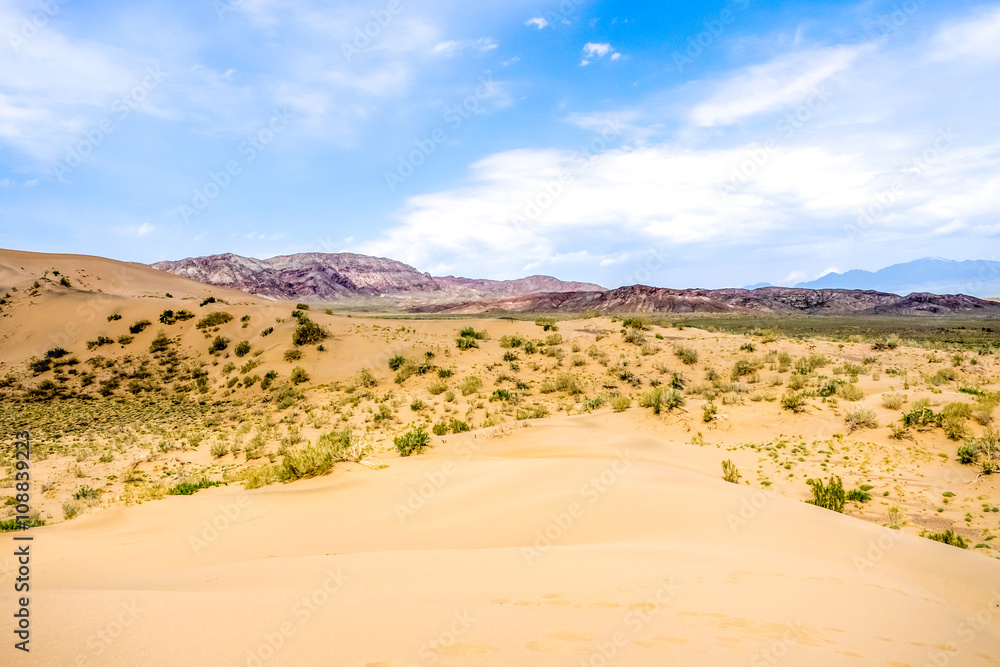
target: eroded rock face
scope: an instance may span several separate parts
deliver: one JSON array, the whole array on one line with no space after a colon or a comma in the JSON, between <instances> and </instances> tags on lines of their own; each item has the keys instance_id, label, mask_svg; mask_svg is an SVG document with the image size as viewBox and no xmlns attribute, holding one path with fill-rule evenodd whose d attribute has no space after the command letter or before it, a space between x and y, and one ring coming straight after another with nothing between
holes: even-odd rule
<instances>
[{"instance_id":1,"label":"eroded rock face","mask_svg":"<svg viewBox=\"0 0 1000 667\"><path fill-rule=\"evenodd\" d=\"M738 289L705 290L701 289L679 290L636 285L601 292L550 293L411 308L416 311L474 313L494 311L555 312L578 312L596 310L605 313L675 312L680 313L739 313L857 315L982 314L1000 314L1000 303L962 295L939 295L920 293L903 296L873 291L768 287L754 290Z\"/></svg>"},{"instance_id":2,"label":"eroded rock face","mask_svg":"<svg viewBox=\"0 0 1000 667\"><path fill-rule=\"evenodd\" d=\"M229 254L216 255L152 264L153 268L184 276L203 283L228 287L260 295L284 299L326 299L356 296L407 295L425 295L436 301L525 295L547 292L605 291L595 284L566 282L547 276L537 276L507 281L481 280L451 277L435 278L399 261L350 253L305 253L260 260Z\"/></svg>"}]
</instances>

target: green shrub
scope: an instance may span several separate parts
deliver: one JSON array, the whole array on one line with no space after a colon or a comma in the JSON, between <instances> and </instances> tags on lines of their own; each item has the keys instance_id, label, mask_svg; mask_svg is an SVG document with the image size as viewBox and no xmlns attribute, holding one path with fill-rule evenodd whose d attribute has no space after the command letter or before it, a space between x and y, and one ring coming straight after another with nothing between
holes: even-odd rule
<instances>
[{"instance_id":1,"label":"green shrub","mask_svg":"<svg viewBox=\"0 0 1000 667\"><path fill-rule=\"evenodd\" d=\"M630 407L632 402L631 397L623 395L616 395L611 397L610 403L615 413L624 411Z\"/></svg>"},{"instance_id":2,"label":"green shrub","mask_svg":"<svg viewBox=\"0 0 1000 667\"><path fill-rule=\"evenodd\" d=\"M660 414L662 409L666 408L669 411L683 406L685 401L683 394L677 390L659 386L643 394L640 398L639 403L640 407L647 407L651 408L654 414Z\"/></svg>"},{"instance_id":3,"label":"green shrub","mask_svg":"<svg viewBox=\"0 0 1000 667\"><path fill-rule=\"evenodd\" d=\"M913 410L903 415L902 420L903 425L908 428L912 427L921 430L941 425L942 421L942 415L935 413L930 408L920 408L915 405Z\"/></svg>"},{"instance_id":4,"label":"green shrub","mask_svg":"<svg viewBox=\"0 0 1000 667\"><path fill-rule=\"evenodd\" d=\"M213 296L209 296L202 300L200 304L201 308L202 307L211 303L215 303L216 301L215 297Z\"/></svg>"},{"instance_id":5,"label":"green shrub","mask_svg":"<svg viewBox=\"0 0 1000 667\"><path fill-rule=\"evenodd\" d=\"M894 410L898 410L906 403L907 399L906 395L893 392L883 394L882 398L883 406L888 409Z\"/></svg>"},{"instance_id":6,"label":"green shrub","mask_svg":"<svg viewBox=\"0 0 1000 667\"><path fill-rule=\"evenodd\" d=\"M462 336L456 339L456 344L458 349L465 351L465 350L474 349L478 349L478 341L474 338Z\"/></svg>"},{"instance_id":7,"label":"green shrub","mask_svg":"<svg viewBox=\"0 0 1000 667\"><path fill-rule=\"evenodd\" d=\"M540 317L535 320L535 324L542 327L544 331L558 331L558 327L554 318L544 317Z\"/></svg>"},{"instance_id":8,"label":"green shrub","mask_svg":"<svg viewBox=\"0 0 1000 667\"><path fill-rule=\"evenodd\" d=\"M224 337L220 335L217 335L210 345L209 350L210 353L215 353L223 351L228 347L229 343L229 339Z\"/></svg>"},{"instance_id":9,"label":"green shrub","mask_svg":"<svg viewBox=\"0 0 1000 667\"><path fill-rule=\"evenodd\" d=\"M242 357L249 353L251 349L251 344L247 341L242 341L236 345L234 349L234 354L238 357Z\"/></svg>"},{"instance_id":10,"label":"green shrub","mask_svg":"<svg viewBox=\"0 0 1000 667\"><path fill-rule=\"evenodd\" d=\"M118 342L120 345L125 346L131 344L134 340L134 336L130 334L124 334L118 337Z\"/></svg>"},{"instance_id":11,"label":"green shrub","mask_svg":"<svg viewBox=\"0 0 1000 667\"><path fill-rule=\"evenodd\" d=\"M305 368L298 366L292 370L291 375L291 381L295 384L301 384L307 382L310 378Z\"/></svg>"},{"instance_id":12,"label":"green shrub","mask_svg":"<svg viewBox=\"0 0 1000 667\"><path fill-rule=\"evenodd\" d=\"M129 330L131 334L139 334L144 330L152 324L148 319L143 319L136 322L129 326Z\"/></svg>"},{"instance_id":13,"label":"green shrub","mask_svg":"<svg viewBox=\"0 0 1000 667\"><path fill-rule=\"evenodd\" d=\"M68 351L60 347L56 347L49 350L45 353L45 358L50 359L59 359L64 357L69 354Z\"/></svg>"},{"instance_id":14,"label":"green shrub","mask_svg":"<svg viewBox=\"0 0 1000 667\"><path fill-rule=\"evenodd\" d=\"M123 319L121 315L117 313L110 315L106 318L108 322L120 320Z\"/></svg>"},{"instance_id":15,"label":"green shrub","mask_svg":"<svg viewBox=\"0 0 1000 667\"><path fill-rule=\"evenodd\" d=\"M261 331L260 334L261 337L265 337L271 334L274 330L273 326L269 326Z\"/></svg>"},{"instance_id":16,"label":"green shrub","mask_svg":"<svg viewBox=\"0 0 1000 667\"><path fill-rule=\"evenodd\" d=\"M865 395L863 390L855 384L843 383L838 386L836 392L839 397L845 400L852 402L862 400Z\"/></svg>"},{"instance_id":17,"label":"green shrub","mask_svg":"<svg viewBox=\"0 0 1000 667\"><path fill-rule=\"evenodd\" d=\"M727 459L727 460L722 461L723 479L728 482L738 484L741 478L741 474L738 468L731 460Z\"/></svg>"},{"instance_id":18,"label":"green shrub","mask_svg":"<svg viewBox=\"0 0 1000 667\"><path fill-rule=\"evenodd\" d=\"M803 375L808 375L817 369L829 365L829 359L823 355L818 354L814 354L807 357L803 357L797 360L794 365L797 373Z\"/></svg>"},{"instance_id":19,"label":"green shrub","mask_svg":"<svg viewBox=\"0 0 1000 667\"><path fill-rule=\"evenodd\" d=\"M813 498L807 502L823 508L832 510L838 512L843 512L846 496L840 477L835 475L831 477L829 483L825 485L822 480L816 479L810 479L806 481L811 487Z\"/></svg>"},{"instance_id":20,"label":"green shrub","mask_svg":"<svg viewBox=\"0 0 1000 667\"><path fill-rule=\"evenodd\" d=\"M878 427L877 415L873 409L866 406L850 409L845 416L845 420L849 433L862 428L869 428L873 429Z\"/></svg>"},{"instance_id":21,"label":"green shrub","mask_svg":"<svg viewBox=\"0 0 1000 667\"><path fill-rule=\"evenodd\" d=\"M872 497L868 491L862 488L854 489L847 492L845 498L848 501L852 501L862 503L870 501Z\"/></svg>"},{"instance_id":22,"label":"green shrub","mask_svg":"<svg viewBox=\"0 0 1000 667\"><path fill-rule=\"evenodd\" d=\"M459 386L459 388L463 396L468 396L477 392L482 388L483 384L481 379L475 376L469 376L464 379Z\"/></svg>"},{"instance_id":23,"label":"green shrub","mask_svg":"<svg viewBox=\"0 0 1000 667\"><path fill-rule=\"evenodd\" d=\"M171 488L167 491L167 495L191 495L202 489L220 486L221 482L209 480L204 476L195 482L182 482Z\"/></svg>"},{"instance_id":24,"label":"green shrub","mask_svg":"<svg viewBox=\"0 0 1000 667\"><path fill-rule=\"evenodd\" d=\"M196 328L203 330L218 327L231 321L233 317L230 313L222 311L219 311L210 313L199 320L196 324Z\"/></svg>"},{"instance_id":25,"label":"green shrub","mask_svg":"<svg viewBox=\"0 0 1000 667\"><path fill-rule=\"evenodd\" d=\"M783 396L781 400L781 404L784 409L790 410L794 413L802 412L805 408L806 404L806 397L804 393L788 390Z\"/></svg>"},{"instance_id":26,"label":"green shrub","mask_svg":"<svg viewBox=\"0 0 1000 667\"><path fill-rule=\"evenodd\" d=\"M418 454L429 444L430 436L422 425L412 429L404 434L394 438L394 443L401 456L407 457L415 453Z\"/></svg>"},{"instance_id":27,"label":"green shrub","mask_svg":"<svg viewBox=\"0 0 1000 667\"><path fill-rule=\"evenodd\" d=\"M302 357L302 353L300 350L292 348L294 349L289 349L284 352L283 357L284 361L289 362L300 360Z\"/></svg>"},{"instance_id":28,"label":"green shrub","mask_svg":"<svg viewBox=\"0 0 1000 667\"><path fill-rule=\"evenodd\" d=\"M83 511L84 507L82 503L75 501L68 501L70 500L64 502L62 506L64 518L66 520L70 520L76 517Z\"/></svg>"},{"instance_id":29,"label":"green shrub","mask_svg":"<svg viewBox=\"0 0 1000 667\"><path fill-rule=\"evenodd\" d=\"M489 336L487 330L476 331L473 327L469 326L459 330L459 338L470 338L476 340L489 340Z\"/></svg>"},{"instance_id":30,"label":"green shrub","mask_svg":"<svg viewBox=\"0 0 1000 667\"><path fill-rule=\"evenodd\" d=\"M519 347L524 344L525 340L521 337L516 335L503 335L500 340L500 347L506 349Z\"/></svg>"},{"instance_id":31,"label":"green shrub","mask_svg":"<svg viewBox=\"0 0 1000 667\"><path fill-rule=\"evenodd\" d=\"M757 359L740 359L735 364L731 374L731 379L734 381L746 376L752 375L758 371L763 367L763 362Z\"/></svg>"},{"instance_id":32,"label":"green shrub","mask_svg":"<svg viewBox=\"0 0 1000 667\"><path fill-rule=\"evenodd\" d=\"M299 318L299 323L294 332L292 339L294 345L299 346L319 343L329 336L328 332L322 327L308 318L303 316Z\"/></svg>"},{"instance_id":33,"label":"green shrub","mask_svg":"<svg viewBox=\"0 0 1000 667\"><path fill-rule=\"evenodd\" d=\"M962 537L954 533L952 529L949 529L944 532L938 533L928 533L921 536L927 537L926 538L963 549L968 549L968 542Z\"/></svg>"},{"instance_id":34,"label":"green shrub","mask_svg":"<svg viewBox=\"0 0 1000 667\"><path fill-rule=\"evenodd\" d=\"M698 353L695 349L677 345L674 348L674 355L686 365L692 365L698 362Z\"/></svg>"}]
</instances>

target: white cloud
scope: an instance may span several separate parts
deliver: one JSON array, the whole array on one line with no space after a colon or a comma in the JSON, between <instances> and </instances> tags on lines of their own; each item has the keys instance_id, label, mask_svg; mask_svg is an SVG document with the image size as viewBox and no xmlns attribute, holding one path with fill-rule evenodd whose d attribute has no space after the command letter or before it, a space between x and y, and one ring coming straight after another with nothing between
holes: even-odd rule
<instances>
[{"instance_id":1,"label":"white cloud","mask_svg":"<svg viewBox=\"0 0 1000 667\"><path fill-rule=\"evenodd\" d=\"M543 29L549 25L549 22L543 17L536 17L532 18L525 22L525 25L529 27L533 25L536 26L539 30Z\"/></svg>"},{"instance_id":2,"label":"white cloud","mask_svg":"<svg viewBox=\"0 0 1000 667\"><path fill-rule=\"evenodd\" d=\"M587 57L603 57L613 50L609 43L588 43L583 47L583 51Z\"/></svg>"},{"instance_id":3,"label":"white cloud","mask_svg":"<svg viewBox=\"0 0 1000 667\"><path fill-rule=\"evenodd\" d=\"M438 43L431 49L431 53L452 56L458 55L468 50L473 50L484 53L494 50L499 46L492 38L485 37L475 40L466 40L456 41L452 40Z\"/></svg>"},{"instance_id":4,"label":"white cloud","mask_svg":"<svg viewBox=\"0 0 1000 667\"><path fill-rule=\"evenodd\" d=\"M785 55L764 64L746 67L725 80L711 86L712 90L707 99L696 105L690 112L691 122L706 127L732 124L749 117L768 112L802 101L814 93L823 94L822 85L824 81L850 67L860 54L871 48L866 46L819 49Z\"/></svg>"},{"instance_id":5,"label":"white cloud","mask_svg":"<svg viewBox=\"0 0 1000 667\"><path fill-rule=\"evenodd\" d=\"M134 233L138 236L144 236L148 235L154 231L154 226L148 223L144 223L138 227Z\"/></svg>"},{"instance_id":6,"label":"white cloud","mask_svg":"<svg viewBox=\"0 0 1000 667\"><path fill-rule=\"evenodd\" d=\"M970 61L991 62L1000 59L1000 8L995 7L981 12L971 19L950 23L939 30L932 39L932 49L928 58L933 61L962 60Z\"/></svg>"}]
</instances>

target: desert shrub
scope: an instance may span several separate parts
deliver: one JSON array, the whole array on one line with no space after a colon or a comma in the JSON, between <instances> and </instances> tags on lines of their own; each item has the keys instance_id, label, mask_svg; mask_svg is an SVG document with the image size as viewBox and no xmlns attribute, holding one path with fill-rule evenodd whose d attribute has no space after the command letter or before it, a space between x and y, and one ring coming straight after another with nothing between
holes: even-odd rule
<instances>
[{"instance_id":1,"label":"desert shrub","mask_svg":"<svg viewBox=\"0 0 1000 667\"><path fill-rule=\"evenodd\" d=\"M447 389L447 384L443 382L436 382L428 385L428 392L432 395L438 395L444 393Z\"/></svg>"},{"instance_id":2,"label":"desert shrub","mask_svg":"<svg viewBox=\"0 0 1000 667\"><path fill-rule=\"evenodd\" d=\"M755 350L755 345L751 342L746 342L739 347L740 351L744 351L752 354Z\"/></svg>"},{"instance_id":3,"label":"desert shrub","mask_svg":"<svg viewBox=\"0 0 1000 667\"><path fill-rule=\"evenodd\" d=\"M442 368L437 370L437 374L439 378L444 379L451 377L453 374L453 370L449 368Z\"/></svg>"},{"instance_id":4,"label":"desert shrub","mask_svg":"<svg viewBox=\"0 0 1000 667\"><path fill-rule=\"evenodd\" d=\"M554 318L540 317L535 320L535 324L542 327L544 331L558 331L558 327Z\"/></svg>"},{"instance_id":5,"label":"desert shrub","mask_svg":"<svg viewBox=\"0 0 1000 667\"><path fill-rule=\"evenodd\" d=\"M447 423L440 422L432 425L432 433L437 436L442 436L447 435L449 431Z\"/></svg>"},{"instance_id":6,"label":"desert shrub","mask_svg":"<svg viewBox=\"0 0 1000 667\"><path fill-rule=\"evenodd\" d=\"M882 350L892 350L897 348L900 343L900 337L896 334L892 334L874 342L872 345L872 349L877 351Z\"/></svg>"},{"instance_id":7,"label":"desert shrub","mask_svg":"<svg viewBox=\"0 0 1000 667\"><path fill-rule=\"evenodd\" d=\"M269 389L272 385L274 380L278 377L278 373L273 370L267 372L261 380L261 389L265 390Z\"/></svg>"},{"instance_id":8,"label":"desert shrub","mask_svg":"<svg viewBox=\"0 0 1000 667\"><path fill-rule=\"evenodd\" d=\"M919 401L910 412L904 413L902 420L903 425L908 428L916 428L919 430L925 430L940 425L942 421L942 415L933 412L930 408L917 406L921 403Z\"/></svg>"},{"instance_id":9,"label":"desert shrub","mask_svg":"<svg viewBox=\"0 0 1000 667\"><path fill-rule=\"evenodd\" d=\"M292 340L293 344L297 346L307 345L319 343L329 336L328 332L322 327L308 318L303 316L299 318L299 323L293 333Z\"/></svg>"},{"instance_id":10,"label":"desert shrub","mask_svg":"<svg viewBox=\"0 0 1000 667\"><path fill-rule=\"evenodd\" d=\"M134 336L130 334L124 334L118 337L118 342L120 345L125 346L131 344L134 340Z\"/></svg>"},{"instance_id":11,"label":"desert shrub","mask_svg":"<svg viewBox=\"0 0 1000 667\"><path fill-rule=\"evenodd\" d=\"M121 315L117 313L107 316L107 320L108 322L120 320L123 319Z\"/></svg>"},{"instance_id":12,"label":"desert shrub","mask_svg":"<svg viewBox=\"0 0 1000 667\"><path fill-rule=\"evenodd\" d=\"M883 406L888 409L894 410L898 410L906 403L907 399L906 395L894 392L890 392L882 395Z\"/></svg>"},{"instance_id":13,"label":"desert shrub","mask_svg":"<svg viewBox=\"0 0 1000 667\"><path fill-rule=\"evenodd\" d=\"M954 533L952 529L947 530L939 533L927 533L922 535L923 537L949 545L964 549L968 549L968 542L962 537Z\"/></svg>"},{"instance_id":14,"label":"desert shrub","mask_svg":"<svg viewBox=\"0 0 1000 667\"><path fill-rule=\"evenodd\" d=\"M562 335L557 333L553 333L546 337L545 344L550 346L559 345L563 343L563 339Z\"/></svg>"},{"instance_id":15,"label":"desert shrub","mask_svg":"<svg viewBox=\"0 0 1000 667\"><path fill-rule=\"evenodd\" d=\"M733 368L731 375L731 380L737 380L746 376L752 375L758 371L763 367L763 362L757 359L741 359L736 362Z\"/></svg>"},{"instance_id":16,"label":"desert shrub","mask_svg":"<svg viewBox=\"0 0 1000 667\"><path fill-rule=\"evenodd\" d=\"M515 335L503 335L500 340L500 347L507 349L520 347L525 342L522 337Z\"/></svg>"},{"instance_id":17,"label":"desert shrub","mask_svg":"<svg viewBox=\"0 0 1000 667\"><path fill-rule=\"evenodd\" d=\"M836 392L839 397L848 401L858 401L864 399L864 391L855 384L847 383L843 383L838 386Z\"/></svg>"},{"instance_id":18,"label":"desert shrub","mask_svg":"<svg viewBox=\"0 0 1000 667\"><path fill-rule=\"evenodd\" d=\"M957 380L958 375L953 368L943 368L927 378L928 383L934 386L939 386Z\"/></svg>"},{"instance_id":19,"label":"desert shrub","mask_svg":"<svg viewBox=\"0 0 1000 667\"><path fill-rule=\"evenodd\" d=\"M624 342L640 346L646 343L646 335L640 328L627 328L622 331L624 331L623 338Z\"/></svg>"},{"instance_id":20,"label":"desert shrub","mask_svg":"<svg viewBox=\"0 0 1000 667\"><path fill-rule=\"evenodd\" d=\"M845 420L849 433L862 428L878 428L878 423L876 413L871 407L863 406L849 410L845 416Z\"/></svg>"},{"instance_id":21,"label":"desert shrub","mask_svg":"<svg viewBox=\"0 0 1000 667\"><path fill-rule=\"evenodd\" d=\"M996 393L991 393L987 395L981 395L977 397L975 406L972 415L975 420L981 425L986 426L992 422L993 418L993 413L1000 402L1000 394Z\"/></svg>"},{"instance_id":22,"label":"desert shrub","mask_svg":"<svg viewBox=\"0 0 1000 667\"><path fill-rule=\"evenodd\" d=\"M274 395L275 408L280 411L292 406L303 398L303 392L295 388L293 384L287 384L276 391Z\"/></svg>"},{"instance_id":23,"label":"desert shrub","mask_svg":"<svg viewBox=\"0 0 1000 667\"><path fill-rule=\"evenodd\" d=\"M143 319L136 322L129 326L129 330L131 334L139 334L144 330L152 324L148 319Z\"/></svg>"},{"instance_id":24,"label":"desert shrub","mask_svg":"<svg viewBox=\"0 0 1000 667\"><path fill-rule=\"evenodd\" d=\"M669 389L663 386L659 386L643 394L640 398L639 403L640 407L647 407L651 408L654 414L660 414L662 409L672 410L683 406L685 401L683 394L679 391L675 389Z\"/></svg>"},{"instance_id":25,"label":"desert shrub","mask_svg":"<svg viewBox=\"0 0 1000 667\"><path fill-rule=\"evenodd\" d=\"M390 358L387 363L390 370L395 371L399 370L403 365L406 361L405 357L397 354Z\"/></svg>"},{"instance_id":26,"label":"desert shrub","mask_svg":"<svg viewBox=\"0 0 1000 667\"><path fill-rule=\"evenodd\" d=\"M114 340L109 337L101 335L97 339L87 342L86 345L88 350L91 350L97 347L114 344Z\"/></svg>"},{"instance_id":27,"label":"desert shrub","mask_svg":"<svg viewBox=\"0 0 1000 667\"><path fill-rule=\"evenodd\" d=\"M221 482L208 480L205 476L194 482L182 482L171 488L167 491L167 495L191 495L200 490L205 488L209 488L221 485Z\"/></svg>"},{"instance_id":28,"label":"desert shrub","mask_svg":"<svg viewBox=\"0 0 1000 667\"><path fill-rule=\"evenodd\" d=\"M251 344L247 341L242 341L236 345L234 349L234 354L238 357L242 357L249 353L251 349Z\"/></svg>"},{"instance_id":29,"label":"desert shrub","mask_svg":"<svg viewBox=\"0 0 1000 667\"><path fill-rule=\"evenodd\" d=\"M45 358L40 359L33 359L29 361L29 367L35 375L43 373L51 369L51 359Z\"/></svg>"},{"instance_id":30,"label":"desert shrub","mask_svg":"<svg viewBox=\"0 0 1000 667\"><path fill-rule=\"evenodd\" d=\"M301 384L307 382L310 378L308 373L305 368L298 366L292 370L291 375L291 381L295 384Z\"/></svg>"},{"instance_id":31,"label":"desert shrub","mask_svg":"<svg viewBox=\"0 0 1000 667\"><path fill-rule=\"evenodd\" d=\"M489 336L487 330L476 331L473 327L469 326L459 330L459 338L470 338L476 340L489 340Z\"/></svg>"},{"instance_id":32,"label":"desert shrub","mask_svg":"<svg viewBox=\"0 0 1000 667\"><path fill-rule=\"evenodd\" d=\"M710 401L704 406L702 419L704 423L708 423L712 422L715 418L717 414L717 408L714 403Z\"/></svg>"},{"instance_id":33,"label":"desert shrub","mask_svg":"<svg viewBox=\"0 0 1000 667\"><path fill-rule=\"evenodd\" d=\"M778 372L781 373L787 372L791 369L792 363L792 359L791 355L786 352L782 352L777 355L778 368Z\"/></svg>"},{"instance_id":34,"label":"desert shrub","mask_svg":"<svg viewBox=\"0 0 1000 667\"><path fill-rule=\"evenodd\" d=\"M476 349L479 347L477 339L471 337L461 336L456 339L456 345L458 349L464 351L472 349Z\"/></svg>"},{"instance_id":35,"label":"desert shrub","mask_svg":"<svg viewBox=\"0 0 1000 667\"><path fill-rule=\"evenodd\" d=\"M265 337L271 334L274 330L273 326L269 326L261 331L260 334L261 337Z\"/></svg>"},{"instance_id":36,"label":"desert shrub","mask_svg":"<svg viewBox=\"0 0 1000 667\"><path fill-rule=\"evenodd\" d=\"M870 487L867 489L863 487L860 488L852 489L847 492L845 498L848 501L852 501L862 503L870 501L872 497L868 490Z\"/></svg>"},{"instance_id":37,"label":"desert shrub","mask_svg":"<svg viewBox=\"0 0 1000 667\"><path fill-rule=\"evenodd\" d=\"M819 479L809 479L807 482L811 488L813 496L811 500L805 501L811 504L827 509L838 512L843 512L846 497L841 478L835 475L830 478L828 484L824 485L823 481Z\"/></svg>"},{"instance_id":38,"label":"desert shrub","mask_svg":"<svg viewBox=\"0 0 1000 667\"><path fill-rule=\"evenodd\" d=\"M804 393L788 390L781 399L781 404L784 409L791 410L794 414L804 410L806 403L806 397Z\"/></svg>"},{"instance_id":39,"label":"desert shrub","mask_svg":"<svg viewBox=\"0 0 1000 667\"><path fill-rule=\"evenodd\" d=\"M416 427L405 433L394 438L394 443L401 456L407 457L415 453L420 454L429 443L430 436L422 425Z\"/></svg>"},{"instance_id":40,"label":"desert shrub","mask_svg":"<svg viewBox=\"0 0 1000 667\"><path fill-rule=\"evenodd\" d=\"M803 357L797 360L794 365L797 374L808 375L817 369L829 365L829 359L823 355L818 354L814 354L807 357Z\"/></svg>"},{"instance_id":41,"label":"desert shrub","mask_svg":"<svg viewBox=\"0 0 1000 667\"><path fill-rule=\"evenodd\" d=\"M223 351L228 347L229 343L229 339L224 337L218 334L213 340L209 348L209 353L215 353Z\"/></svg>"},{"instance_id":42,"label":"desert shrub","mask_svg":"<svg viewBox=\"0 0 1000 667\"><path fill-rule=\"evenodd\" d=\"M283 355L284 361L289 362L300 360L302 357L302 353L300 350L292 348L285 351Z\"/></svg>"},{"instance_id":43,"label":"desert shrub","mask_svg":"<svg viewBox=\"0 0 1000 667\"><path fill-rule=\"evenodd\" d=\"M728 482L738 484L741 477L741 475L738 468L731 460L727 459L722 461L723 479Z\"/></svg>"},{"instance_id":44,"label":"desert shrub","mask_svg":"<svg viewBox=\"0 0 1000 667\"><path fill-rule=\"evenodd\" d=\"M218 311L210 313L199 320L196 324L196 328L203 330L217 327L229 322L234 318L230 313L222 311Z\"/></svg>"},{"instance_id":45,"label":"desert shrub","mask_svg":"<svg viewBox=\"0 0 1000 667\"><path fill-rule=\"evenodd\" d=\"M214 296L211 296L207 297L201 301L200 306L203 307L211 303L215 303L216 301L215 297Z\"/></svg>"},{"instance_id":46,"label":"desert shrub","mask_svg":"<svg viewBox=\"0 0 1000 667\"><path fill-rule=\"evenodd\" d=\"M621 395L616 395L611 397L610 402L614 412L621 412L627 409L631 406L632 400L629 396Z\"/></svg>"},{"instance_id":47,"label":"desert shrub","mask_svg":"<svg viewBox=\"0 0 1000 667\"><path fill-rule=\"evenodd\" d=\"M483 384L482 380L475 376L466 377L460 384L459 388L463 396L468 396L477 392L482 388Z\"/></svg>"},{"instance_id":48,"label":"desert shrub","mask_svg":"<svg viewBox=\"0 0 1000 667\"><path fill-rule=\"evenodd\" d=\"M686 365L692 365L698 362L698 352L694 349L678 345L674 347L674 355Z\"/></svg>"},{"instance_id":49,"label":"desert shrub","mask_svg":"<svg viewBox=\"0 0 1000 667\"><path fill-rule=\"evenodd\" d=\"M45 353L45 358L50 359L59 359L64 357L69 354L68 351L60 347L56 347L49 350Z\"/></svg>"},{"instance_id":50,"label":"desert shrub","mask_svg":"<svg viewBox=\"0 0 1000 667\"><path fill-rule=\"evenodd\" d=\"M62 506L64 519L66 520L70 520L81 514L84 508L83 504L77 501L68 501L70 500L64 502Z\"/></svg>"}]
</instances>

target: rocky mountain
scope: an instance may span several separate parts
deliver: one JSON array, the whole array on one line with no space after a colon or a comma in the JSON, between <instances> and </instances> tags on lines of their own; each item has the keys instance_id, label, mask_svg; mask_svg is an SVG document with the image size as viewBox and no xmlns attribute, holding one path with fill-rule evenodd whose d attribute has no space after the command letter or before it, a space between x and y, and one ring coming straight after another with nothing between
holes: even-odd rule
<instances>
[{"instance_id":1,"label":"rocky mountain","mask_svg":"<svg viewBox=\"0 0 1000 667\"><path fill-rule=\"evenodd\" d=\"M413 307L414 312L480 313L502 311L541 312L581 312L592 309L603 313L622 312L642 313L647 312L763 314L888 315L936 315L943 314L1000 315L1000 303L962 295L938 295L926 293L916 293L905 296L874 291L831 289L827 290L769 287L754 289L725 289L715 290L693 289L680 290L636 285L601 292L547 293L487 301L483 300L460 303Z\"/></svg>"},{"instance_id":2,"label":"rocky mountain","mask_svg":"<svg viewBox=\"0 0 1000 667\"><path fill-rule=\"evenodd\" d=\"M218 255L155 263L151 267L208 284L232 288L267 297L294 300L336 300L353 297L423 297L431 301L446 301L511 297L552 291L565 292L600 292L606 289L594 284L561 281L548 276L535 276L509 281L481 280L451 277L435 278L399 261L350 253L305 253L260 260L227 253Z\"/></svg>"},{"instance_id":3,"label":"rocky mountain","mask_svg":"<svg viewBox=\"0 0 1000 667\"><path fill-rule=\"evenodd\" d=\"M923 258L909 262L893 265L874 272L859 270L827 274L816 280L798 284L794 287L814 289L852 289L875 290L903 295L915 292L929 292L937 294L961 293L981 297L1000 297L1000 262L985 260L955 261L936 258Z\"/></svg>"}]
</instances>

